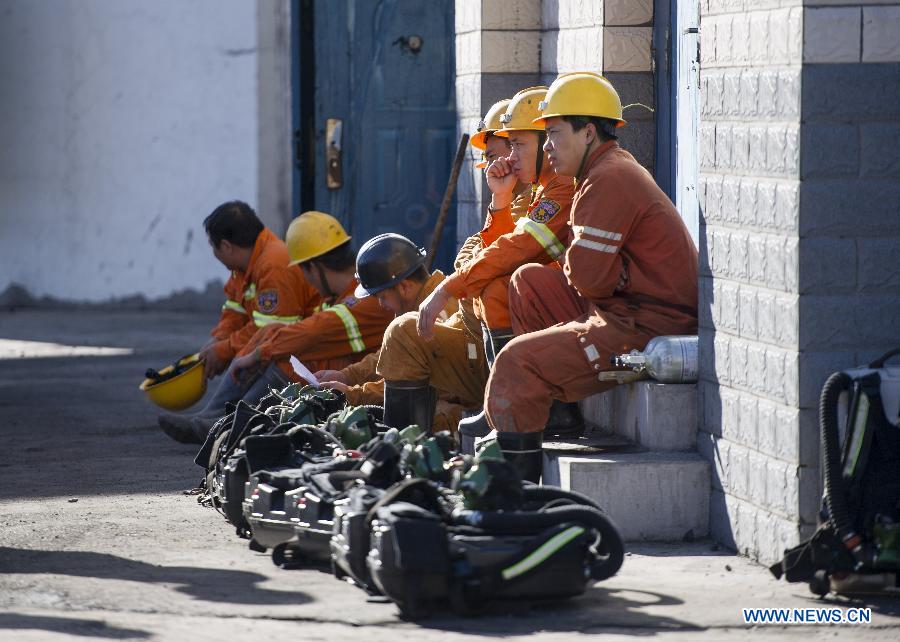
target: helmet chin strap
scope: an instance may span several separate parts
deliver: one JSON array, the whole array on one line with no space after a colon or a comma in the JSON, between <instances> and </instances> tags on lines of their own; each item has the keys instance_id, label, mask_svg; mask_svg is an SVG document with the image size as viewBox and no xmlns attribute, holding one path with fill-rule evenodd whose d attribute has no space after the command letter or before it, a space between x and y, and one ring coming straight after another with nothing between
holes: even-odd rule
<instances>
[{"instance_id":1,"label":"helmet chin strap","mask_svg":"<svg viewBox=\"0 0 900 642\"><path fill-rule=\"evenodd\" d=\"M538 144L535 163L535 177L532 183L532 199L533 201L536 194L538 184L540 183L540 178L543 167L544 155L543 147L546 140L546 133L543 131L538 131Z\"/></svg>"},{"instance_id":2,"label":"helmet chin strap","mask_svg":"<svg viewBox=\"0 0 900 642\"><path fill-rule=\"evenodd\" d=\"M315 261L315 265L319 276L320 284L325 291L327 300L334 301L337 295L333 292L326 276L320 262Z\"/></svg>"},{"instance_id":3,"label":"helmet chin strap","mask_svg":"<svg viewBox=\"0 0 900 642\"><path fill-rule=\"evenodd\" d=\"M594 143L598 140L596 138L587 145L583 155L577 171L574 178L574 183L576 187L590 153L594 148Z\"/></svg>"}]
</instances>

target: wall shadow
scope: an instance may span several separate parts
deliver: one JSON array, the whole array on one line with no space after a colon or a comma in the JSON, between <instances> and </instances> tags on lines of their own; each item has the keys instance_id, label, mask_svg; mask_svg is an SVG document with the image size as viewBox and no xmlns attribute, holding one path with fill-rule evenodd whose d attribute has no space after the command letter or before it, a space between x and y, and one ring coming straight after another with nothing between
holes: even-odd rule
<instances>
[{"instance_id":1,"label":"wall shadow","mask_svg":"<svg viewBox=\"0 0 900 642\"><path fill-rule=\"evenodd\" d=\"M185 566L159 566L110 554L84 551L49 551L0 547L0 573L37 574L51 574L163 584L177 584L176 591L200 600L223 603L272 605L303 604L313 601L311 596L303 592L263 589L259 584L268 580L266 576L253 572Z\"/></svg>"},{"instance_id":2,"label":"wall shadow","mask_svg":"<svg viewBox=\"0 0 900 642\"><path fill-rule=\"evenodd\" d=\"M0 630L38 630L61 634L94 638L115 639L146 639L151 637L150 633L142 630L121 628L112 626L100 620L85 619L30 615L14 613L0 613Z\"/></svg>"}]
</instances>

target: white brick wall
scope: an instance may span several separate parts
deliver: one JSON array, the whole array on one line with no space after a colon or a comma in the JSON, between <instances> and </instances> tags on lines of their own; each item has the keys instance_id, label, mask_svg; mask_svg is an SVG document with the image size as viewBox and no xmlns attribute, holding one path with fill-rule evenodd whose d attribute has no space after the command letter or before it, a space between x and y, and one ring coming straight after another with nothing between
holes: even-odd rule
<instances>
[{"instance_id":1,"label":"white brick wall","mask_svg":"<svg viewBox=\"0 0 900 642\"><path fill-rule=\"evenodd\" d=\"M862 45L862 61L867 63L882 62L900 62L900 5L880 7L865 7L863 11L862 28L863 32Z\"/></svg>"},{"instance_id":2,"label":"white brick wall","mask_svg":"<svg viewBox=\"0 0 900 642\"><path fill-rule=\"evenodd\" d=\"M858 7L841 7L839 8L807 8L804 17L804 38L803 45L804 61L812 63L850 63L859 62L861 58L861 39L862 9Z\"/></svg>"}]
</instances>

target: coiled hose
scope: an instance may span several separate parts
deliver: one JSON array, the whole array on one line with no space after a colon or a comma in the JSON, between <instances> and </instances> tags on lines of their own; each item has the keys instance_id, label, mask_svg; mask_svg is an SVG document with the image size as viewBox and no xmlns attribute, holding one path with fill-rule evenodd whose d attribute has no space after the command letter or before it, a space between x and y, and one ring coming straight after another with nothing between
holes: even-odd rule
<instances>
[{"instance_id":1,"label":"coiled hose","mask_svg":"<svg viewBox=\"0 0 900 642\"><path fill-rule=\"evenodd\" d=\"M849 389L853 381L845 372L836 372L829 377L822 390L819 406L819 416L825 500L831 522L844 544L858 562L866 562L866 555L860 536L855 532L850 516L846 493L843 482L838 427L838 404L841 393Z\"/></svg>"},{"instance_id":2,"label":"coiled hose","mask_svg":"<svg viewBox=\"0 0 900 642\"><path fill-rule=\"evenodd\" d=\"M624 543L616 527L600 510L591 506L577 505L551 507L541 511L475 511L463 510L454 514L454 522L460 525L474 526L493 533L517 532L552 526L565 522L574 522L597 530L600 536L600 544L597 550L598 558L591 566L591 577L596 580L602 580L613 576L620 568L624 560Z\"/></svg>"}]
</instances>

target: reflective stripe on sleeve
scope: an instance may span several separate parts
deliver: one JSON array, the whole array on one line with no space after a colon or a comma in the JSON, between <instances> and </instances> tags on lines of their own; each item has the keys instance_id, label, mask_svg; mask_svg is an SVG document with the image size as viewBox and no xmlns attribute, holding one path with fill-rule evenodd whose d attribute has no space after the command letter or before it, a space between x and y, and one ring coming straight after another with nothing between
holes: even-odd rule
<instances>
[{"instance_id":1,"label":"reflective stripe on sleeve","mask_svg":"<svg viewBox=\"0 0 900 642\"><path fill-rule=\"evenodd\" d=\"M363 351L366 349L357 321L348 307L343 304L338 304L328 308L324 311L335 313L341 320L345 328L347 334L351 349L354 353Z\"/></svg>"},{"instance_id":2,"label":"reflective stripe on sleeve","mask_svg":"<svg viewBox=\"0 0 900 642\"><path fill-rule=\"evenodd\" d=\"M574 234L579 237L584 236L591 236L616 241L621 241L622 237L622 233L617 233L589 226L575 225L573 229Z\"/></svg>"},{"instance_id":3,"label":"reflective stripe on sleeve","mask_svg":"<svg viewBox=\"0 0 900 642\"><path fill-rule=\"evenodd\" d=\"M258 327L263 327L273 323L288 324L298 322L303 317L297 316L287 316L267 315L255 310L253 316L254 324Z\"/></svg>"},{"instance_id":4,"label":"reflective stripe on sleeve","mask_svg":"<svg viewBox=\"0 0 900 642\"><path fill-rule=\"evenodd\" d=\"M618 251L618 247L611 245L599 243L582 238L578 238L574 240L574 245L597 251L614 254Z\"/></svg>"},{"instance_id":5,"label":"reflective stripe on sleeve","mask_svg":"<svg viewBox=\"0 0 900 642\"><path fill-rule=\"evenodd\" d=\"M241 304L235 301L229 299L223 304L222 309L224 310L228 310L242 314L246 315L248 311L246 311Z\"/></svg>"},{"instance_id":6,"label":"reflective stripe on sleeve","mask_svg":"<svg viewBox=\"0 0 900 642\"><path fill-rule=\"evenodd\" d=\"M545 250L550 257L555 260L559 260L565 254L565 247L558 239L553 232L547 225L534 221L527 217L522 217L515 225L522 228L534 238Z\"/></svg>"}]
</instances>

